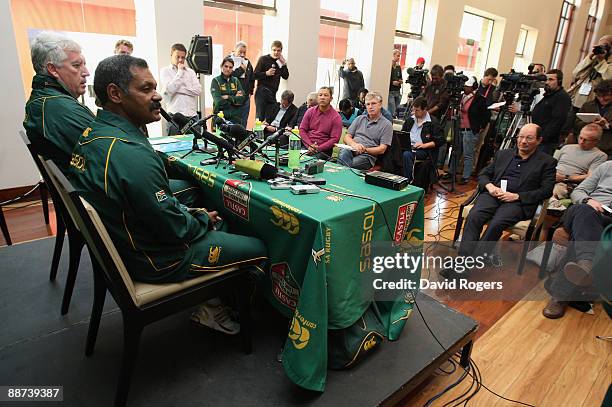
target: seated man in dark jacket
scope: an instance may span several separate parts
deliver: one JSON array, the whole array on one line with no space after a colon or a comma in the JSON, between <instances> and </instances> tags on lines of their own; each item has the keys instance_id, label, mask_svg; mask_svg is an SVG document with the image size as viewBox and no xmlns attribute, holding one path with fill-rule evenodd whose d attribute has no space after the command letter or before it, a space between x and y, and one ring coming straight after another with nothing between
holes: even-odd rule
<instances>
[{"instance_id":1,"label":"seated man in dark jacket","mask_svg":"<svg viewBox=\"0 0 612 407\"><path fill-rule=\"evenodd\" d=\"M265 131L266 135L271 134L282 128L288 127L297 112L297 107L293 104L294 96L293 92L289 90L285 90L281 96L281 103L278 103L269 110L269 114L265 119Z\"/></svg>"},{"instance_id":2,"label":"seated man in dark jacket","mask_svg":"<svg viewBox=\"0 0 612 407\"><path fill-rule=\"evenodd\" d=\"M414 164L416 160L425 160L430 158L433 164L437 161L437 157L438 149L444 141L442 133L437 119L429 114L427 110L427 100L423 97L417 97L413 102L413 115L404 122L402 129L403 132L410 133L410 138L412 149L403 151L403 167L404 176L412 182L414 171Z\"/></svg>"},{"instance_id":3,"label":"seated man in dark jacket","mask_svg":"<svg viewBox=\"0 0 612 407\"><path fill-rule=\"evenodd\" d=\"M494 161L481 171L479 178L479 186L481 192L467 218L459 251L461 256L478 256L492 253L496 243L500 238L504 229L520 221L532 218L539 203L551 196L555 182L556 160L537 149L542 140L542 130L537 124L527 124L521 128L517 140L517 148L499 150L495 155ZM481 237L481 231L488 221L488 227Z\"/></svg>"}]
</instances>

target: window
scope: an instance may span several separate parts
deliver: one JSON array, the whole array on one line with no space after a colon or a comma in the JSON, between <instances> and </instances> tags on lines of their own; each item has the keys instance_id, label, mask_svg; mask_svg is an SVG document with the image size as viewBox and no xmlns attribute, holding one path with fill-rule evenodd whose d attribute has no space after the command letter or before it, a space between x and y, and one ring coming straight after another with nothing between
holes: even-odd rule
<instances>
[{"instance_id":1,"label":"window","mask_svg":"<svg viewBox=\"0 0 612 407\"><path fill-rule=\"evenodd\" d=\"M337 23L346 25L351 24L362 25L363 11L363 0L321 0L320 11L321 21L324 23Z\"/></svg>"},{"instance_id":2,"label":"window","mask_svg":"<svg viewBox=\"0 0 612 407\"><path fill-rule=\"evenodd\" d=\"M422 32L426 0L398 0L398 6L396 24L396 36L403 36L420 39L422 36Z\"/></svg>"},{"instance_id":3,"label":"window","mask_svg":"<svg viewBox=\"0 0 612 407\"><path fill-rule=\"evenodd\" d=\"M401 103L405 103L409 97L410 91L410 85L404 82L408 79L407 69L415 66L417 59L425 54L425 46L421 40L413 39L404 37L396 36L394 42L394 49L398 49L400 52L400 66L402 66L402 73L404 81L402 85L402 99ZM432 66L426 59L424 68L428 69Z\"/></svg>"},{"instance_id":4,"label":"window","mask_svg":"<svg viewBox=\"0 0 612 407\"><path fill-rule=\"evenodd\" d=\"M135 7L133 1L87 0L76 0L72 1L58 0L48 0L43 3L36 0L11 0L11 6L12 16L26 100L31 92L31 83L34 72L31 62L30 51L30 41L42 31L49 31L62 33L81 45L83 54L86 58L88 68L92 75L87 79L91 90L93 82L93 74L98 63L103 59L113 54L115 43L118 39L126 39L133 43L136 52L141 49L141 44L149 39L136 39L136 30ZM83 98L84 103L93 111L97 110L92 92L87 92Z\"/></svg>"},{"instance_id":5,"label":"window","mask_svg":"<svg viewBox=\"0 0 612 407\"><path fill-rule=\"evenodd\" d=\"M551 69L556 68L560 68L563 63L565 52L565 47L567 40L575 9L573 4L573 0L563 0L559 22L551 56L550 67Z\"/></svg>"},{"instance_id":6,"label":"window","mask_svg":"<svg viewBox=\"0 0 612 407\"><path fill-rule=\"evenodd\" d=\"M592 0L587 19L584 38L581 48L580 60L584 59L588 54L592 45L595 28L597 21L597 13L599 4L598 0Z\"/></svg>"},{"instance_id":7,"label":"window","mask_svg":"<svg viewBox=\"0 0 612 407\"><path fill-rule=\"evenodd\" d=\"M494 20L464 11L460 32L458 44L458 50L456 58L455 65L457 71L462 71L467 75L481 76L486 68L493 29Z\"/></svg>"},{"instance_id":8,"label":"window","mask_svg":"<svg viewBox=\"0 0 612 407\"><path fill-rule=\"evenodd\" d=\"M344 82L339 78L338 73L339 68L343 60L347 58L347 48L349 28L333 25L329 25L321 21L319 36L319 51L317 71L316 89L314 91L322 86L328 86L334 88L334 99L336 106L342 96L340 87L344 86ZM355 61L358 68L359 68L359 61Z\"/></svg>"},{"instance_id":9,"label":"window","mask_svg":"<svg viewBox=\"0 0 612 407\"><path fill-rule=\"evenodd\" d=\"M263 14L246 11L238 11L209 5L209 3L221 3L219 2L205 2L204 9L204 35L210 35L213 39L213 52L212 75L205 75L204 96L206 114L212 113L213 101L210 89L212 79L220 74L220 64L223 58L231 53L238 41L244 41L247 45L247 56L254 68L261 55L268 53L269 49L263 47ZM248 122L253 123L255 119L255 112L254 105L252 102ZM264 0L263 3L275 3Z\"/></svg>"},{"instance_id":10,"label":"window","mask_svg":"<svg viewBox=\"0 0 612 407\"><path fill-rule=\"evenodd\" d=\"M528 32L525 28L521 28L519 32L519 36L515 53L516 56L524 56L526 43L527 42Z\"/></svg>"}]
</instances>

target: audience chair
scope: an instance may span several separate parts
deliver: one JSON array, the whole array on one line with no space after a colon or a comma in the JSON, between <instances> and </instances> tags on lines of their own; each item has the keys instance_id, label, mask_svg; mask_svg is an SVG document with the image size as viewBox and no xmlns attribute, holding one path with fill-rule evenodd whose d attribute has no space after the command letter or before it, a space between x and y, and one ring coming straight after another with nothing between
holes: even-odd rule
<instances>
[{"instance_id":1,"label":"audience chair","mask_svg":"<svg viewBox=\"0 0 612 407\"><path fill-rule=\"evenodd\" d=\"M84 241L79 231L76 227L73 221L67 213L59 194L51 181L46 167L44 161L36 147L32 144L26 134L22 131L19 132L34 161L44 181L45 186L44 191L48 190L53 201L56 214L57 231L55 245L51 265L50 280L54 281L56 277L66 232L68 233L69 251L69 265L65 288L61 306L61 315L67 314L73 291L80 261L81 253L84 246ZM42 202L47 202L45 197Z\"/></svg>"},{"instance_id":2,"label":"audience chair","mask_svg":"<svg viewBox=\"0 0 612 407\"><path fill-rule=\"evenodd\" d=\"M0 227L2 231L3 235L5 241L8 246L12 245L12 241L10 235L6 221L1 204L0 206Z\"/></svg>"},{"instance_id":3,"label":"audience chair","mask_svg":"<svg viewBox=\"0 0 612 407\"><path fill-rule=\"evenodd\" d=\"M523 272L526 256L533 238L538 238L548 203L548 199L543 202L539 205L533 217L529 220L520 221L505 230L508 232L520 236L524 241L523 247L517 271L520 276ZM476 189L475 193L460 205L458 217L453 239L453 245L455 248L462 228L464 219L468 216L469 212L473 208L475 200L480 193L480 189Z\"/></svg>"},{"instance_id":4,"label":"audience chair","mask_svg":"<svg viewBox=\"0 0 612 407\"><path fill-rule=\"evenodd\" d=\"M88 247L94 270L94 298L85 352L87 357L93 354L107 289L111 294L121 310L123 321L124 344L122 360L114 404L117 407L126 405L131 379L137 357L140 338L145 326L181 311L199 304L208 299L229 293L238 292L238 301L241 329L240 335L243 350L247 354L251 352L251 325L249 309L249 269L232 267L222 271L203 275L180 283L160 284L143 283L132 280L129 273L96 210L83 199L78 194L52 161L46 161L50 176L67 210L71 214L83 236Z\"/></svg>"}]
</instances>

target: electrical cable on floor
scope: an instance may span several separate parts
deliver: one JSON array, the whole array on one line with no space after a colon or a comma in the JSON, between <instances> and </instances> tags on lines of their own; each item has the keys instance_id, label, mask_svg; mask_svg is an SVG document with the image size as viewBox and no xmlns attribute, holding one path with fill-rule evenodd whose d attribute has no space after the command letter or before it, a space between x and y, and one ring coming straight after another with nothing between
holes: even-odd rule
<instances>
[{"instance_id":1,"label":"electrical cable on floor","mask_svg":"<svg viewBox=\"0 0 612 407\"><path fill-rule=\"evenodd\" d=\"M519 404L530 407L536 407L530 404L515 400L507 398L499 394L492 390L482 383L482 378L479 370L470 356L470 363L473 364L475 372L474 374L468 371L469 369L460 365L474 380L477 384L477 389L480 386L484 388L491 393L502 399ZM436 342L441 346L444 351L443 355L444 354L448 353L448 349L443 345L434 333L425 318L421 311L415 296L414 304L417 310L427 329L430 333Z\"/></svg>"}]
</instances>

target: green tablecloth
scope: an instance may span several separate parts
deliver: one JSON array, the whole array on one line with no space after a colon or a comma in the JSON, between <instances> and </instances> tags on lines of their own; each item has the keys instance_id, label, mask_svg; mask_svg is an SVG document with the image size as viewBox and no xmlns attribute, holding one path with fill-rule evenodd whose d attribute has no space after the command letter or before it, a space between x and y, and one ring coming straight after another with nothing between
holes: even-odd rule
<instances>
[{"instance_id":1,"label":"green tablecloth","mask_svg":"<svg viewBox=\"0 0 612 407\"><path fill-rule=\"evenodd\" d=\"M201 186L204 192L208 208L219 210L222 217L231 217L241 233L257 236L264 240L269 250L270 270L265 281L265 295L282 314L293 319L282 356L284 369L291 380L305 388L318 391L324 391L327 368L327 329L342 329L354 324L374 299L374 288L363 283L362 272L371 268L372 242L391 241L390 232L397 242L409 237L423 241L423 189L410 186L400 192L369 185L346 167L330 163L326 163L324 173L316 175L327 179L325 187L335 191L360 195L374 199L380 203L386 217L386 222L379 206L370 200L346 196L336 192L323 191L309 195L293 195L289 190L271 190L267 182L250 179L243 182L240 173L231 173L222 164L217 168L213 165L201 166L199 161L210 156L194 153L182 160L179 153L160 153L170 166L192 176ZM402 295L394 302L379 302L387 337L392 340L398 339L413 304Z\"/></svg>"}]
</instances>

